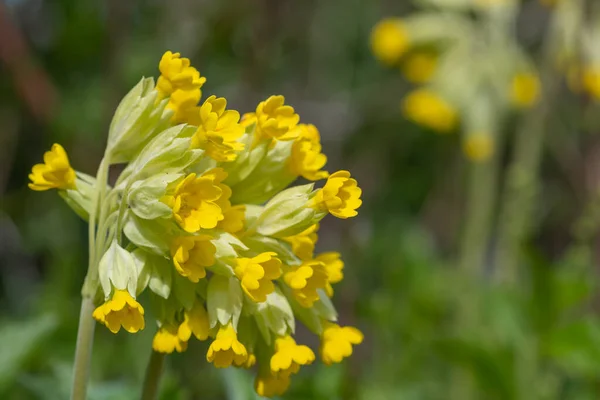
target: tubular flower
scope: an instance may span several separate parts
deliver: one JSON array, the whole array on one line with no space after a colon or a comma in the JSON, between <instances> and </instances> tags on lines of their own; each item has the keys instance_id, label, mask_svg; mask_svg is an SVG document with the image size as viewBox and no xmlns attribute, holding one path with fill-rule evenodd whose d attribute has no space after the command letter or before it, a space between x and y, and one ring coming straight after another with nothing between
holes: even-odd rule
<instances>
[{"instance_id":1,"label":"tubular flower","mask_svg":"<svg viewBox=\"0 0 600 400\"><path fill-rule=\"evenodd\" d=\"M187 348L187 339L183 339L178 333L178 329L171 325L162 325L153 338L152 347L155 352L170 354L176 351L179 353L184 352Z\"/></svg>"},{"instance_id":2,"label":"tubular flower","mask_svg":"<svg viewBox=\"0 0 600 400\"><path fill-rule=\"evenodd\" d=\"M74 170L70 165L68 157L63 147L59 144L53 144L52 148L43 155L44 163L34 165L31 173L28 178L32 181L28 185L30 189L37 191L43 191L55 188L58 189L75 189L75 185L76 175Z\"/></svg>"},{"instance_id":3,"label":"tubular flower","mask_svg":"<svg viewBox=\"0 0 600 400\"><path fill-rule=\"evenodd\" d=\"M290 336L284 336L276 339L275 344L275 352L270 360L270 368L273 375L277 377L288 377L292 374L297 373L302 365L309 365L315 360L315 356L312 350L308 347L304 345L297 345L295 340Z\"/></svg>"},{"instance_id":4,"label":"tubular flower","mask_svg":"<svg viewBox=\"0 0 600 400\"><path fill-rule=\"evenodd\" d=\"M223 211L224 219L218 223L217 228L229 233L233 234L238 233L244 229L245 219L245 213L246 209L245 205L237 205L228 207Z\"/></svg>"},{"instance_id":5,"label":"tubular flower","mask_svg":"<svg viewBox=\"0 0 600 400\"><path fill-rule=\"evenodd\" d=\"M135 333L145 328L144 315L144 308L125 290L114 290L112 298L94 310L93 315L94 319L103 324L113 333L118 333L121 327L130 333Z\"/></svg>"},{"instance_id":6,"label":"tubular flower","mask_svg":"<svg viewBox=\"0 0 600 400\"><path fill-rule=\"evenodd\" d=\"M312 259L314 251L315 245L318 239L318 235L317 232L319 228L319 224L314 224L308 228L304 231L296 235L284 238L285 241L291 244L293 253L299 258L304 261Z\"/></svg>"},{"instance_id":7,"label":"tubular flower","mask_svg":"<svg viewBox=\"0 0 600 400\"><path fill-rule=\"evenodd\" d=\"M299 124L298 127L301 133L297 140L293 143L290 157L289 166L293 174L302 176L306 179L313 181L327 178L329 172L320 170L325 166L327 159L326 155L321 153L320 134L314 125Z\"/></svg>"},{"instance_id":8,"label":"tubular flower","mask_svg":"<svg viewBox=\"0 0 600 400\"><path fill-rule=\"evenodd\" d=\"M266 301L267 295L273 292L275 288L273 281L281 276L281 261L277 258L277 254L273 252L266 252L252 258L237 258L234 270L235 274L240 281L243 290L250 299L255 302L262 302Z\"/></svg>"},{"instance_id":9,"label":"tubular flower","mask_svg":"<svg viewBox=\"0 0 600 400\"><path fill-rule=\"evenodd\" d=\"M258 395L266 397L270 397L282 395L289 388L290 384L290 377L281 375L274 375L268 372L258 374L255 380L255 390Z\"/></svg>"},{"instance_id":10,"label":"tubular flower","mask_svg":"<svg viewBox=\"0 0 600 400\"><path fill-rule=\"evenodd\" d=\"M239 151L243 150L244 144L236 141L244 134L244 127L238 123L240 118L239 112L232 110L225 110L226 106L226 99L217 97L213 95L209 97L199 109L197 121L191 120L190 123L199 126L191 142L192 147L204 149L207 155L217 161L226 162L235 160Z\"/></svg>"},{"instance_id":11,"label":"tubular flower","mask_svg":"<svg viewBox=\"0 0 600 400\"><path fill-rule=\"evenodd\" d=\"M314 260L321 262L325 265L325 269L327 273L327 284L325 288L326 292L329 297L333 297L333 291L332 284L340 282L343 278L343 273L344 263L341 259L340 253L336 252L327 252L318 255Z\"/></svg>"},{"instance_id":12,"label":"tubular flower","mask_svg":"<svg viewBox=\"0 0 600 400\"><path fill-rule=\"evenodd\" d=\"M318 289L325 289L328 283L328 278L325 264L319 261L313 260L302 262L301 265L290 267L288 271L284 274L283 278L285 282L292 290L295 298L302 307L312 307L313 303L319 299Z\"/></svg>"},{"instance_id":13,"label":"tubular flower","mask_svg":"<svg viewBox=\"0 0 600 400\"><path fill-rule=\"evenodd\" d=\"M404 100L402 107L404 115L409 119L416 123L432 129L441 133L450 132L455 128L458 122L458 116L453 107L435 92L425 89L419 89L410 93Z\"/></svg>"},{"instance_id":14,"label":"tubular flower","mask_svg":"<svg viewBox=\"0 0 600 400\"><path fill-rule=\"evenodd\" d=\"M191 66L189 58L181 58L179 53L173 53L167 50L162 57L159 64L159 70L162 74L158 79L156 87L162 97L167 97L177 90L190 91L199 90L206 81L206 77L201 77L197 69Z\"/></svg>"},{"instance_id":15,"label":"tubular flower","mask_svg":"<svg viewBox=\"0 0 600 400\"><path fill-rule=\"evenodd\" d=\"M256 140L264 139L268 138L280 140L292 140L298 137L299 133L297 126L300 117L295 112L293 107L284 104L285 100L284 96L278 95L269 97L267 100L263 101L257 106L255 114L246 116L245 120L251 121L255 119L256 125Z\"/></svg>"},{"instance_id":16,"label":"tubular flower","mask_svg":"<svg viewBox=\"0 0 600 400\"><path fill-rule=\"evenodd\" d=\"M184 312L184 320L178 328L178 337L187 342L190 338L192 334L199 340L206 340L209 335L210 326L207 312L203 306L199 301L196 301L193 306L189 311Z\"/></svg>"},{"instance_id":17,"label":"tubular flower","mask_svg":"<svg viewBox=\"0 0 600 400\"><path fill-rule=\"evenodd\" d=\"M205 268L212 266L215 262L215 255L216 249L214 245L211 241L211 237L207 235L201 235L197 236L184 236L176 238L172 241L171 248L171 255L175 268L182 276L186 277L193 282L197 282L206 276L206 272Z\"/></svg>"},{"instance_id":18,"label":"tubular flower","mask_svg":"<svg viewBox=\"0 0 600 400\"><path fill-rule=\"evenodd\" d=\"M221 326L219 329L215 339L211 344L207 353L207 361L213 363L218 368L226 368L232 365L241 366L247 361L248 353L244 345L238 341L236 332L231 323L227 324L229 325Z\"/></svg>"},{"instance_id":19,"label":"tubular flower","mask_svg":"<svg viewBox=\"0 0 600 400\"><path fill-rule=\"evenodd\" d=\"M438 55L432 52L418 52L409 55L402 65L401 68L403 74L408 81L417 84L424 84L431 80L436 71L438 62Z\"/></svg>"},{"instance_id":20,"label":"tubular flower","mask_svg":"<svg viewBox=\"0 0 600 400\"><path fill-rule=\"evenodd\" d=\"M511 85L511 99L514 105L520 107L530 107L535 104L535 103L539 97L540 87L540 82L538 77L532 73L521 73L514 76Z\"/></svg>"},{"instance_id":21,"label":"tubular flower","mask_svg":"<svg viewBox=\"0 0 600 400\"><path fill-rule=\"evenodd\" d=\"M214 168L197 177L195 173L190 174L182 180L176 181L176 184L170 194L163 196L161 201L172 208L174 218L185 231L192 233L196 232L201 229L212 229L216 227L218 222L224 219L223 211L219 204L227 200L231 195L231 189L221 182L228 176L221 168Z\"/></svg>"},{"instance_id":22,"label":"tubular flower","mask_svg":"<svg viewBox=\"0 0 600 400\"><path fill-rule=\"evenodd\" d=\"M399 61L399 60L409 47L409 36L402 20L398 18L390 18L380 21L374 28L371 35L371 47L374 54L381 62L392 65Z\"/></svg>"},{"instance_id":23,"label":"tubular flower","mask_svg":"<svg viewBox=\"0 0 600 400\"><path fill-rule=\"evenodd\" d=\"M356 210L361 206L362 202L360 198L362 191L357 185L357 181L353 179L348 171L337 171L329 177L324 187L318 191L316 195L312 200L312 206L323 211L327 211L336 217L344 219L356 216L358 214Z\"/></svg>"},{"instance_id":24,"label":"tubular flower","mask_svg":"<svg viewBox=\"0 0 600 400\"><path fill-rule=\"evenodd\" d=\"M333 363L340 363L343 359L352 355L353 351L352 345L357 345L363 342L363 335L361 331L353 327L343 327L331 322L324 322L324 330L321 338L320 355L322 360L326 365L330 365Z\"/></svg>"}]
</instances>

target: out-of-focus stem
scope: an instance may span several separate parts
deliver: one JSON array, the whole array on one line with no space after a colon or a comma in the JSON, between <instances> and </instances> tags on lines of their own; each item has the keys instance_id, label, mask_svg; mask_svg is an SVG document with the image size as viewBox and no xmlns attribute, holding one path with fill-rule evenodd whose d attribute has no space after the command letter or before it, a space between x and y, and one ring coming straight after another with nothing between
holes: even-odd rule
<instances>
[{"instance_id":1,"label":"out-of-focus stem","mask_svg":"<svg viewBox=\"0 0 600 400\"><path fill-rule=\"evenodd\" d=\"M82 301L80 315L74 363L73 382L71 394L71 400L86 400L87 389L94 336L95 322L92 316L94 306L92 298L84 297Z\"/></svg>"},{"instance_id":2,"label":"out-of-focus stem","mask_svg":"<svg viewBox=\"0 0 600 400\"><path fill-rule=\"evenodd\" d=\"M146 371L145 377L143 385L141 400L154 400L157 396L160 379L162 374L165 356L163 353L152 351Z\"/></svg>"}]
</instances>

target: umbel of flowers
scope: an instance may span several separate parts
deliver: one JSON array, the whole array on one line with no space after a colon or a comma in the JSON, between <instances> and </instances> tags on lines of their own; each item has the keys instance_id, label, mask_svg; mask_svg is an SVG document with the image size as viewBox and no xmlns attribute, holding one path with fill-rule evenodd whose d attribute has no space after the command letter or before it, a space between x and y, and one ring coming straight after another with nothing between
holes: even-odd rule
<instances>
[{"instance_id":1,"label":"umbel of flowers","mask_svg":"<svg viewBox=\"0 0 600 400\"><path fill-rule=\"evenodd\" d=\"M300 123L300 116L279 96L271 96L242 117L236 110L228 109L226 100L212 95L200 103L205 78L178 53L166 52L159 63L160 76L155 84L152 78L143 78L122 100L111 123L106 151L95 179L71 168L65 149L56 143L44 156L44 163L32 167L30 189L39 190L55 189L77 213L90 222L90 268L82 293L97 300L93 317L115 334L122 329L132 334L148 326L157 327L152 349L161 353L183 352L192 338L211 341L205 358L217 368L257 366L256 391L263 396L281 395L289 386L291 376L316 359L314 351L293 339L298 319L320 338L319 356L326 365L343 361L364 338L358 329L337 324L337 313L331 301L333 286L343 278L343 263L338 252L313 254L320 220L329 214L342 219L354 217L361 204L361 190L348 171L327 172L323 169L328 158L321 152L320 133L314 125ZM107 183L108 169L115 163L127 164L112 187ZM289 187L298 178L324 182L317 190L314 183ZM148 306L159 320L148 323L144 314Z\"/></svg>"}]
</instances>

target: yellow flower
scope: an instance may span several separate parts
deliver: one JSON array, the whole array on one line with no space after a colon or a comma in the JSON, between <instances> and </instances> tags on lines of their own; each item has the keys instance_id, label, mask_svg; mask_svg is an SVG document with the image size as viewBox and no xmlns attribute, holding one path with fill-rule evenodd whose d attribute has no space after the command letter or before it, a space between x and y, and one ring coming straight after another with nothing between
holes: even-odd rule
<instances>
[{"instance_id":1,"label":"yellow flower","mask_svg":"<svg viewBox=\"0 0 600 400\"><path fill-rule=\"evenodd\" d=\"M293 253L302 260L309 260L313 258L313 256L315 245L318 239L318 235L317 232L319 228L319 224L315 224L308 228L304 231L296 235L288 237L282 239L291 244Z\"/></svg>"},{"instance_id":2,"label":"yellow flower","mask_svg":"<svg viewBox=\"0 0 600 400\"><path fill-rule=\"evenodd\" d=\"M273 292L275 288L273 281L281 276L281 261L277 258L277 254L273 252L264 252L252 258L237 258L234 271L241 283L242 288L248 297L255 302L262 302L266 301L267 295Z\"/></svg>"},{"instance_id":3,"label":"yellow flower","mask_svg":"<svg viewBox=\"0 0 600 400\"><path fill-rule=\"evenodd\" d=\"M284 96L279 95L275 96L271 96L266 100L259 103L254 116L250 115L245 119L256 119L256 131L255 129L256 140L259 140L268 138L280 140L294 140L300 133L297 127L299 120L299 116L295 112L293 107L284 104L285 100Z\"/></svg>"},{"instance_id":4,"label":"yellow flower","mask_svg":"<svg viewBox=\"0 0 600 400\"><path fill-rule=\"evenodd\" d=\"M343 278L343 273L344 263L341 259L340 253L336 252L327 252L318 255L314 260L321 262L325 265L325 269L327 273L327 284L325 288L326 292L329 297L333 297L333 291L332 284L340 282Z\"/></svg>"},{"instance_id":5,"label":"yellow flower","mask_svg":"<svg viewBox=\"0 0 600 400\"><path fill-rule=\"evenodd\" d=\"M242 115L240 122L241 125L245 128L253 124L257 121L256 113L252 112L250 112Z\"/></svg>"},{"instance_id":6,"label":"yellow flower","mask_svg":"<svg viewBox=\"0 0 600 400\"><path fill-rule=\"evenodd\" d=\"M380 21L374 28L371 35L371 47L374 54L379 60L387 64L391 65L397 62L406 51L409 45L409 36L403 22L400 18L390 18Z\"/></svg>"},{"instance_id":7,"label":"yellow flower","mask_svg":"<svg viewBox=\"0 0 600 400\"><path fill-rule=\"evenodd\" d=\"M144 308L125 290L114 290L112 298L94 310L93 315L94 319L103 324L112 332L116 333L120 330L121 326L130 333L135 333L145 328L144 315Z\"/></svg>"},{"instance_id":8,"label":"yellow flower","mask_svg":"<svg viewBox=\"0 0 600 400\"><path fill-rule=\"evenodd\" d=\"M600 99L600 67L590 66L586 66L583 71L583 86L588 93L596 99Z\"/></svg>"},{"instance_id":9,"label":"yellow flower","mask_svg":"<svg viewBox=\"0 0 600 400\"><path fill-rule=\"evenodd\" d=\"M314 302L319 299L318 289L323 289L327 286L328 280L325 264L319 261L314 260L305 261L300 265L290 267L283 277L286 284L292 289L294 296L300 305L307 308L312 306Z\"/></svg>"},{"instance_id":10,"label":"yellow flower","mask_svg":"<svg viewBox=\"0 0 600 400\"><path fill-rule=\"evenodd\" d=\"M255 380L255 390L257 394L264 397L268 397L279 396L285 393L285 391L289 388L290 384L290 377L280 375L276 376L267 371L263 373L259 373Z\"/></svg>"},{"instance_id":11,"label":"yellow flower","mask_svg":"<svg viewBox=\"0 0 600 400\"><path fill-rule=\"evenodd\" d=\"M520 107L530 107L538 100L540 91L540 84L539 79L535 74L529 73L521 73L514 76L511 85L511 99L514 105Z\"/></svg>"},{"instance_id":12,"label":"yellow flower","mask_svg":"<svg viewBox=\"0 0 600 400\"><path fill-rule=\"evenodd\" d=\"M320 134L316 127L312 125L301 124L297 126L300 130L300 135L297 140L293 143L289 163L289 167L293 174L302 176L306 179L313 181L326 178L329 175L327 171L321 171L327 162L327 158L325 154L321 153Z\"/></svg>"},{"instance_id":13,"label":"yellow flower","mask_svg":"<svg viewBox=\"0 0 600 400\"><path fill-rule=\"evenodd\" d=\"M244 127L239 124L240 114L234 110L226 110L226 98L217 98L214 94L208 98L200 108L196 122L192 119L189 123L199 126L191 142L192 147L204 149L207 155L217 161L223 162L235 160L239 151L243 150L244 144L236 141L244 134Z\"/></svg>"},{"instance_id":14,"label":"yellow flower","mask_svg":"<svg viewBox=\"0 0 600 400\"><path fill-rule=\"evenodd\" d=\"M198 113L198 109L197 105L201 97L201 91L199 90L177 90L171 94L169 101L166 107L168 109L173 110L172 122L176 123L190 123L195 118L195 114Z\"/></svg>"},{"instance_id":15,"label":"yellow flower","mask_svg":"<svg viewBox=\"0 0 600 400\"><path fill-rule=\"evenodd\" d=\"M363 334L357 328L351 327L341 327L334 323L328 322L324 322L324 330L321 339L320 353L323 363L328 365L341 362L343 359L352 355L353 351L352 345L359 345L363 340Z\"/></svg>"},{"instance_id":16,"label":"yellow flower","mask_svg":"<svg viewBox=\"0 0 600 400\"><path fill-rule=\"evenodd\" d=\"M175 187L160 200L172 208L174 218L185 231L193 233L201 229L214 229L220 221L224 219L223 208L230 205L228 200L231 195L231 189L221 182L227 177L227 173L220 168L214 168L197 177L195 172L169 186Z\"/></svg>"},{"instance_id":17,"label":"yellow flower","mask_svg":"<svg viewBox=\"0 0 600 400\"><path fill-rule=\"evenodd\" d=\"M442 133L452 131L456 126L458 122L458 115L451 105L433 91L426 89L417 89L409 94L404 100L402 106L403 112L406 117L416 123Z\"/></svg>"},{"instance_id":18,"label":"yellow flower","mask_svg":"<svg viewBox=\"0 0 600 400\"><path fill-rule=\"evenodd\" d=\"M425 52L421 51L409 55L402 65L401 69L406 79L410 82L417 84L424 84L431 80L436 71L438 63L438 57L436 53L432 52Z\"/></svg>"},{"instance_id":19,"label":"yellow flower","mask_svg":"<svg viewBox=\"0 0 600 400\"><path fill-rule=\"evenodd\" d=\"M43 191L55 188L60 189L75 189L75 185L76 175L74 170L70 165L68 157L63 147L58 144L53 144L52 149L44 154L44 163L34 165L31 174L29 174L29 178L32 182L28 185L30 189L37 191Z\"/></svg>"},{"instance_id":20,"label":"yellow flower","mask_svg":"<svg viewBox=\"0 0 600 400\"><path fill-rule=\"evenodd\" d=\"M237 366L241 366L245 364L248 357L248 353L244 345L238 341L236 332L231 323L220 327L215 339L210 346L207 353L207 361L213 363L218 368L225 368L229 367L233 364Z\"/></svg>"},{"instance_id":21,"label":"yellow flower","mask_svg":"<svg viewBox=\"0 0 600 400\"><path fill-rule=\"evenodd\" d=\"M249 352L248 357L247 361L241 366L248 369L253 367L256 363L256 357L254 354L250 353Z\"/></svg>"},{"instance_id":22,"label":"yellow flower","mask_svg":"<svg viewBox=\"0 0 600 400\"><path fill-rule=\"evenodd\" d=\"M297 345L294 339L290 335L276 338L275 345L275 352L270 360L270 368L273 375L279 377L288 377L292 374L297 373L302 365L309 365L315 360L315 356L312 350L308 347L304 345Z\"/></svg>"},{"instance_id":23,"label":"yellow flower","mask_svg":"<svg viewBox=\"0 0 600 400\"><path fill-rule=\"evenodd\" d=\"M244 229L246 208L245 205L237 205L228 207L223 210L224 219L218 223L217 228L229 233L234 234L239 232Z\"/></svg>"},{"instance_id":24,"label":"yellow flower","mask_svg":"<svg viewBox=\"0 0 600 400\"><path fill-rule=\"evenodd\" d=\"M463 143L463 149L468 158L476 162L480 162L488 160L494 152L494 142L490 134L486 133L476 133L468 135L468 136Z\"/></svg>"},{"instance_id":25,"label":"yellow flower","mask_svg":"<svg viewBox=\"0 0 600 400\"><path fill-rule=\"evenodd\" d=\"M192 334L199 340L206 340L209 335L210 326L207 312L204 307L200 302L196 301L190 310L184 312L184 320L180 325L178 329L178 337L187 342L190 338Z\"/></svg>"},{"instance_id":26,"label":"yellow flower","mask_svg":"<svg viewBox=\"0 0 600 400\"><path fill-rule=\"evenodd\" d=\"M197 69L191 66L189 58L181 58L179 53L173 53L167 50L162 57L159 63L159 68L161 75L157 82L156 88L160 93L163 98L168 96L177 90L192 91L201 88L206 81L206 77L201 77Z\"/></svg>"},{"instance_id":27,"label":"yellow flower","mask_svg":"<svg viewBox=\"0 0 600 400\"><path fill-rule=\"evenodd\" d=\"M197 282L206 276L206 272L205 268L212 266L215 262L215 256L216 248L211 241L211 237L207 235L201 235L197 236L183 236L175 238L171 244L171 255L175 268L182 276L186 277L193 282Z\"/></svg>"},{"instance_id":28,"label":"yellow flower","mask_svg":"<svg viewBox=\"0 0 600 400\"><path fill-rule=\"evenodd\" d=\"M357 181L351 177L350 172L341 170L330 175L324 187L318 191L312 201L313 206L323 211L327 211L336 217L343 219L356 216L359 213L355 210L361 206L362 202L360 198L362 191L357 185Z\"/></svg>"},{"instance_id":29,"label":"yellow flower","mask_svg":"<svg viewBox=\"0 0 600 400\"><path fill-rule=\"evenodd\" d=\"M176 351L180 353L185 351L187 348L187 340L182 339L178 333L178 329L171 325L162 325L156 333L153 339L152 346L153 350L157 352L170 354Z\"/></svg>"}]
</instances>

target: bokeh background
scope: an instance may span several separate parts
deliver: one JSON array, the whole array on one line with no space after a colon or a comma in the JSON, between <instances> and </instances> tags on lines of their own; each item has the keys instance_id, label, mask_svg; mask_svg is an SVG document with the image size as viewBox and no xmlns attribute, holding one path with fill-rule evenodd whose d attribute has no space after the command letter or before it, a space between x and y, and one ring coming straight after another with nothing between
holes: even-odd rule
<instances>
[{"instance_id":1,"label":"bokeh background","mask_svg":"<svg viewBox=\"0 0 600 400\"><path fill-rule=\"evenodd\" d=\"M322 223L318 250L341 249L345 262L345 280L335 288L341 323L359 326L366 338L347 362L329 368L315 363L294 380L286 399L596 399L600 397L600 337L597 230L600 226L600 55L600 10L593 0L424 0L420 1L348 0L195 0L148 1L8 0L0 3L0 399L68 399L82 284L87 262L86 226L54 192L33 193L26 187L28 171L55 141L65 146L75 169L94 175L102 155L108 126L118 101L143 76L158 76L157 63L165 50L180 51L209 79L202 91L226 97L231 107L246 113L271 94L283 94L305 121L319 127L330 171L349 168L364 190L360 216L344 223L329 218ZM89 399L137 399L154 332L149 327L136 336L97 328ZM220 371L205 363L205 344L194 342L186 353L169 356L160 399L254 399L251 374L237 370ZM417 107L426 122L408 114L401 101L418 86L444 94L458 121L442 135L426 123L448 116L425 101ZM434 78L416 79L400 69L402 46L442 57ZM378 61L370 44L373 26L390 16L403 35L391 28L387 51L397 52L398 59ZM524 72L534 81L520 91L532 101L510 102L514 75ZM299 332L299 340L316 348L319 342L306 331ZM418 23L423 14L455 25ZM477 132L485 141L468 141ZM426 38L418 47L411 39Z\"/></svg>"}]
</instances>

